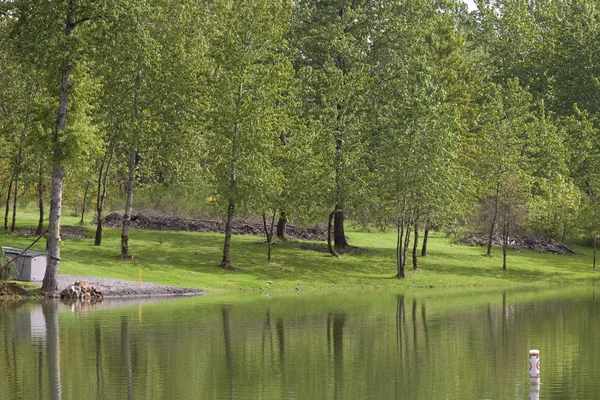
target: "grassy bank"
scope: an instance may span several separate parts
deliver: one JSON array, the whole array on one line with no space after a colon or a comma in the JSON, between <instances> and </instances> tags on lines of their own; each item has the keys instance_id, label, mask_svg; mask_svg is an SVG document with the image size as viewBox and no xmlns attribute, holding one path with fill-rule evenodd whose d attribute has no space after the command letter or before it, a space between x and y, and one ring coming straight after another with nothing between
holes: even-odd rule
<instances>
[{"instance_id":1,"label":"grassy bank","mask_svg":"<svg viewBox=\"0 0 600 400\"><path fill-rule=\"evenodd\" d=\"M144 281L172 285L204 289L210 292L264 292L293 293L299 290L305 292L320 292L336 290L400 290L421 288L514 287L521 285L583 284L598 281L600 274L592 269L592 254L590 248L576 247L576 255L555 255L530 252L509 252L507 272L502 271L501 251L496 248L494 258L485 257L485 249L454 244L454 240L437 234L432 237L428 246L430 256L419 259L419 272L409 270L404 281L395 280L395 234L389 233L348 232L351 244L365 250L336 259L326 253L299 248L304 242L276 243L273 247L273 263L266 262L266 246L262 237L234 236L232 240L232 260L241 271L232 272L219 269L223 240L221 234L132 230L130 237L130 247L135 257L132 261L119 259L120 229L106 229L102 247L93 246L93 226L89 226L88 239L64 239L62 248L60 273L137 280L138 272L142 268ZM23 248L34 240L30 237L24 237L1 231L0 245ZM21 213L18 218L19 226L34 226L37 219L35 213ZM76 225L78 218L65 216L62 224ZM41 241L32 249L44 252L45 242ZM312 244L326 249L324 244ZM265 285L270 280L274 285Z\"/></svg>"}]
</instances>

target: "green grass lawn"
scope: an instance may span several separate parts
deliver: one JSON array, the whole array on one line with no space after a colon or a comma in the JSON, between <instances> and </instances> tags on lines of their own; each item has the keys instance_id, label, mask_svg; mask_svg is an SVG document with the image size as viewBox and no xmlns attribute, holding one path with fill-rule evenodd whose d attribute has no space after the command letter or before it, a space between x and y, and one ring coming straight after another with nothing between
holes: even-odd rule
<instances>
[{"instance_id":1,"label":"green grass lawn","mask_svg":"<svg viewBox=\"0 0 600 400\"><path fill-rule=\"evenodd\" d=\"M130 235L130 247L134 260L120 260L120 229L106 229L102 247L93 246L94 226L89 225L89 239L66 239L62 242L60 273L137 280L138 272L142 268L144 281L179 286L205 289L210 292L250 293L254 292L295 293L298 287L301 291L316 292L347 290L407 290L421 288L507 288L525 285L545 286L559 284L576 284L593 283L599 279L600 274L592 269L592 250L577 246L575 255L554 255L531 252L509 252L507 273L502 270L501 249L495 249L493 258L485 257L485 249L454 244L453 239L441 235L432 235L428 247L429 256L419 259L419 271L413 272L410 258L406 280L395 279L395 233L368 233L357 231L348 232L351 244L367 250L343 256L337 259L324 252L300 249L299 245L306 242L277 242L273 247L273 263L266 262L267 247L263 237L247 236L232 236L232 261L240 270L235 272L219 269L224 235L209 233L170 232L132 229ZM0 231L0 245L24 248L35 239ZM37 214L24 212L18 215L18 226L36 226ZM63 216L63 225L77 225L78 217ZM44 252L46 242L42 240L32 249ZM272 281L273 285L267 286L266 281Z\"/></svg>"}]
</instances>

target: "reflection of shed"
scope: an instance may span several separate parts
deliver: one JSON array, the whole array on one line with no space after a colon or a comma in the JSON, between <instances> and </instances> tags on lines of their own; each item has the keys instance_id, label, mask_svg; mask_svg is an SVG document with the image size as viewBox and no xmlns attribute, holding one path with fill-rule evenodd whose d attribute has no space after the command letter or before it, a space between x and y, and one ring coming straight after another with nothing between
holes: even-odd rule
<instances>
[{"instance_id":1,"label":"reflection of shed","mask_svg":"<svg viewBox=\"0 0 600 400\"><path fill-rule=\"evenodd\" d=\"M18 280L24 281L41 282L44 278L46 267L46 253L27 251L21 255L22 250L8 247L2 247L5 258L11 259L18 256L18 258L14 261L15 267L18 273Z\"/></svg>"},{"instance_id":2,"label":"reflection of shed","mask_svg":"<svg viewBox=\"0 0 600 400\"><path fill-rule=\"evenodd\" d=\"M16 314L16 325L15 325L17 337L25 341L30 341L33 343L38 343L42 344L46 342L46 323L41 306L36 306L38 307L31 308L28 313L27 310L19 310Z\"/></svg>"}]
</instances>

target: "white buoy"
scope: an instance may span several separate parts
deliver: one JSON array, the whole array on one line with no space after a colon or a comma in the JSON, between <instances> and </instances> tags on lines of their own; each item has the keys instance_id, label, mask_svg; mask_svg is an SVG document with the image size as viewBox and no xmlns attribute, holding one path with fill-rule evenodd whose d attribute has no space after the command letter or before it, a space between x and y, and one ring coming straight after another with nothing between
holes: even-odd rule
<instances>
[{"instance_id":1,"label":"white buoy","mask_svg":"<svg viewBox=\"0 0 600 400\"><path fill-rule=\"evenodd\" d=\"M529 350L529 371L530 383L533 385L539 385L540 381L540 361L539 350Z\"/></svg>"}]
</instances>

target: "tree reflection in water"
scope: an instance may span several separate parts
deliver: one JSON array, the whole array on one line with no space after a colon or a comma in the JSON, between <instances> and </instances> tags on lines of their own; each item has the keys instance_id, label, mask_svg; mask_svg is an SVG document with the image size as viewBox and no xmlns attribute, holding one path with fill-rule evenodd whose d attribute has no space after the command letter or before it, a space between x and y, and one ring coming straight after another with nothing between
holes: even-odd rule
<instances>
[{"instance_id":1,"label":"tree reflection in water","mask_svg":"<svg viewBox=\"0 0 600 400\"><path fill-rule=\"evenodd\" d=\"M57 301L47 301L42 304L42 308L46 326L46 341L47 355L51 392L51 398L54 400L60 400L62 396L61 371L60 364L60 343Z\"/></svg>"}]
</instances>

